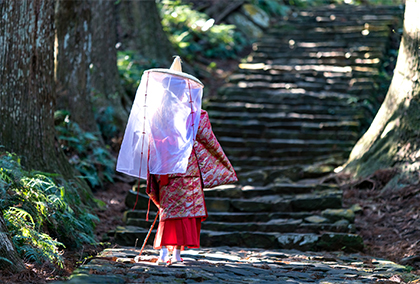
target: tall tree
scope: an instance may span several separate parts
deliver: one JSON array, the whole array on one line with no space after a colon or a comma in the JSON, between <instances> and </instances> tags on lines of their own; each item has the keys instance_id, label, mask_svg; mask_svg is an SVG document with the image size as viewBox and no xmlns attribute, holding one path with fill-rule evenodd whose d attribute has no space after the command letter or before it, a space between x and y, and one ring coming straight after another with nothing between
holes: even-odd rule
<instances>
[{"instance_id":1,"label":"tall tree","mask_svg":"<svg viewBox=\"0 0 420 284\"><path fill-rule=\"evenodd\" d=\"M55 147L54 140L55 134L53 116L55 106L53 73L54 59L53 50L54 36L53 23L54 1L50 0L24 1L20 2L11 1L2 1L2 17L3 21L0 27L1 42L0 47L0 143L9 151L14 152L21 156L23 164L29 168L48 170L53 171L58 168L62 168L57 157L61 157L61 151Z\"/></svg>"},{"instance_id":2,"label":"tall tree","mask_svg":"<svg viewBox=\"0 0 420 284\"><path fill-rule=\"evenodd\" d=\"M43 170L54 171L61 170L65 172L69 170L68 164L59 148L54 147L54 134L53 111L55 106L54 95L53 67L54 61L53 51L54 35L53 25L54 5L54 0L40 0L24 1L0 0L0 134L0 145L10 152L15 152L22 157L22 163L28 167ZM15 264L9 268L16 271L22 270L24 266L18 258L9 238L3 217L0 212L0 254Z\"/></svg>"},{"instance_id":3,"label":"tall tree","mask_svg":"<svg viewBox=\"0 0 420 284\"><path fill-rule=\"evenodd\" d=\"M419 170L420 146L420 86L419 82L420 74L419 56L420 30L420 22L418 18L418 11L420 11L420 0L407 0L404 18L404 28L396 66L391 84L385 99L369 129L353 148L345 170L363 178L379 169L391 168L398 169L400 173L407 177L413 172ZM398 175L396 179L402 176Z\"/></svg>"},{"instance_id":4,"label":"tall tree","mask_svg":"<svg viewBox=\"0 0 420 284\"><path fill-rule=\"evenodd\" d=\"M92 42L91 21L91 1L57 0L56 15L55 21L57 38L56 61L57 108L70 111L71 119L80 125L85 131L98 132L98 127L95 121L90 98L89 71L89 67L91 63Z\"/></svg>"},{"instance_id":5,"label":"tall tree","mask_svg":"<svg viewBox=\"0 0 420 284\"><path fill-rule=\"evenodd\" d=\"M105 115L107 108L111 106L113 111L111 119L113 124L117 126L120 131L124 131L128 117L129 109L131 106L131 101L125 93L120 83L117 65L117 54L116 45L117 41L116 26L116 6L115 1L99 0L91 1L92 20L91 18L92 39L91 70L91 96L93 100L93 104L99 114Z\"/></svg>"},{"instance_id":6,"label":"tall tree","mask_svg":"<svg viewBox=\"0 0 420 284\"><path fill-rule=\"evenodd\" d=\"M134 1L126 0L122 0L119 6L119 28L120 40L125 50L136 50L142 55L150 59L153 59L164 66L169 66L175 53L162 27L161 20L156 4L155 0Z\"/></svg>"},{"instance_id":7,"label":"tall tree","mask_svg":"<svg viewBox=\"0 0 420 284\"><path fill-rule=\"evenodd\" d=\"M75 179L79 174L71 167L57 142L55 138L54 118L55 102L54 65L54 17L55 1L51 0L16 1L8 0L1 0L1 5L0 48L0 145L4 146L7 151L15 153L21 157L22 165L29 169L33 169L61 174L65 179ZM91 192L84 181L78 180L82 200L90 199Z\"/></svg>"}]
</instances>

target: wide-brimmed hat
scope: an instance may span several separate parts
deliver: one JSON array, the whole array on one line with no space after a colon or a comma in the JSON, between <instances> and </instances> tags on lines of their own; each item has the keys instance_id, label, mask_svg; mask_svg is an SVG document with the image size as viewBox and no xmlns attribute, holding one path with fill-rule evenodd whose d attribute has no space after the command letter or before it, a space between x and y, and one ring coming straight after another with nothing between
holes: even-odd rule
<instances>
[{"instance_id":1,"label":"wide-brimmed hat","mask_svg":"<svg viewBox=\"0 0 420 284\"><path fill-rule=\"evenodd\" d=\"M183 77L194 81L204 87L204 85L200 80L193 76L187 73L183 72L182 73L182 68L181 64L182 62L180 57L179 56L175 56L174 60L170 68L169 69L161 68L155 68L146 70L145 72L157 72L171 74L177 76Z\"/></svg>"}]
</instances>

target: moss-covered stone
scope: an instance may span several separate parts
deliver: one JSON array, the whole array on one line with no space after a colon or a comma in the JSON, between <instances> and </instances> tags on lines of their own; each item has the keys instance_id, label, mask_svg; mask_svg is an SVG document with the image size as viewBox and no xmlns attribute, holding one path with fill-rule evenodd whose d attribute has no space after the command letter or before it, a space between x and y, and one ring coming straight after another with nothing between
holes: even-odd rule
<instances>
[{"instance_id":1,"label":"moss-covered stone","mask_svg":"<svg viewBox=\"0 0 420 284\"><path fill-rule=\"evenodd\" d=\"M260 28L255 24L251 21L247 19L248 18L240 13L236 12L236 13L231 14L227 19L228 22L233 24L243 33L251 39L255 39L260 38L263 34L263 32L261 28Z\"/></svg>"},{"instance_id":2,"label":"moss-covered stone","mask_svg":"<svg viewBox=\"0 0 420 284\"><path fill-rule=\"evenodd\" d=\"M307 217L304 220L309 223L313 223L318 224L323 223L327 223L330 221L327 218L315 215Z\"/></svg>"},{"instance_id":3,"label":"moss-covered stone","mask_svg":"<svg viewBox=\"0 0 420 284\"><path fill-rule=\"evenodd\" d=\"M205 201L207 210L213 212L229 212L230 210L231 202L229 198L206 198Z\"/></svg>"},{"instance_id":4,"label":"moss-covered stone","mask_svg":"<svg viewBox=\"0 0 420 284\"><path fill-rule=\"evenodd\" d=\"M329 219L333 221L333 222L338 221L342 219L348 220L350 222L354 222L355 217L355 213L350 209L327 209L323 211L322 210L321 215L324 217Z\"/></svg>"},{"instance_id":5,"label":"moss-covered stone","mask_svg":"<svg viewBox=\"0 0 420 284\"><path fill-rule=\"evenodd\" d=\"M242 11L244 15L245 15L249 18L256 24L260 27L264 29L268 28L270 19L266 12L260 8L252 4L244 4L241 8Z\"/></svg>"},{"instance_id":6,"label":"moss-covered stone","mask_svg":"<svg viewBox=\"0 0 420 284\"><path fill-rule=\"evenodd\" d=\"M336 250L355 251L359 251L363 249L364 245L361 236L353 234L339 233L324 233L320 238L315 247L320 250Z\"/></svg>"},{"instance_id":7,"label":"moss-covered stone","mask_svg":"<svg viewBox=\"0 0 420 284\"><path fill-rule=\"evenodd\" d=\"M132 190L130 190L127 195L125 200L125 204L128 208L132 209L141 210L147 210L149 201L149 197L145 194L140 192L138 193ZM153 202L151 202L151 210L156 211L157 209ZM135 209L134 207L135 203L136 204ZM137 200L137 205L136 203Z\"/></svg>"}]
</instances>

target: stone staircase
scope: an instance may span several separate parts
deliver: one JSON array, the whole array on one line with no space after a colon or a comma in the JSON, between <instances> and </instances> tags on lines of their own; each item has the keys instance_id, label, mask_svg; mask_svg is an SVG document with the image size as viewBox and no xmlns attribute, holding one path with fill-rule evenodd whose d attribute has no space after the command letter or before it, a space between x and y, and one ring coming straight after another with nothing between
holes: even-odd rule
<instances>
[{"instance_id":1,"label":"stone staircase","mask_svg":"<svg viewBox=\"0 0 420 284\"><path fill-rule=\"evenodd\" d=\"M209 112L213 130L237 172L239 183L205 190L206 201L209 217L202 225L201 246L231 246L312 250L359 250L363 248L363 242L357 234L353 223L356 213L361 209L356 205L350 208L342 208L342 192L336 185L323 183L322 179L345 161L356 141L367 127L375 114L386 91L388 82L383 75L384 64L383 59L392 47L395 36L391 31L401 26L403 7L373 7L329 6L295 12L287 21L279 22L269 30L261 40L253 45L253 51L220 91L220 95L205 103L204 108ZM124 216L125 226L110 233L118 244L141 246L151 222L145 222L148 197L140 193L136 210L127 211ZM126 199L127 208L133 208L136 197L135 191L130 191ZM139 191L144 193L144 183ZM151 213L152 220L156 213Z\"/></svg>"}]
</instances>

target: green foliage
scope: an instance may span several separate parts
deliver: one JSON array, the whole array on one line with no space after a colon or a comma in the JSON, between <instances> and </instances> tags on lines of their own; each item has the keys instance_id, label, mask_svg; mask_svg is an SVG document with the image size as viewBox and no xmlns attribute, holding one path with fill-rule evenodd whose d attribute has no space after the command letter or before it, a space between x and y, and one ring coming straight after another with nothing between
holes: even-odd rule
<instances>
[{"instance_id":1,"label":"green foliage","mask_svg":"<svg viewBox=\"0 0 420 284\"><path fill-rule=\"evenodd\" d=\"M286 16L290 11L292 9L281 0L254 0L254 4L258 6L270 15L273 16Z\"/></svg>"},{"instance_id":2,"label":"green foliage","mask_svg":"<svg viewBox=\"0 0 420 284\"><path fill-rule=\"evenodd\" d=\"M81 178L86 178L92 187L100 186L104 180L113 182L114 169L115 165L115 157L112 156L108 149L104 148L97 137L92 133L83 131L78 124L69 119L70 115L68 111L57 111L55 114L55 118L56 130L58 134L58 139L61 147L67 156L71 164L82 174Z\"/></svg>"},{"instance_id":3,"label":"green foliage","mask_svg":"<svg viewBox=\"0 0 420 284\"><path fill-rule=\"evenodd\" d=\"M106 142L107 141L111 141L112 139L113 138L118 136L119 129L118 128L114 121L115 114L115 110L112 106L108 106L102 110L94 113L96 122L97 122L100 131Z\"/></svg>"},{"instance_id":4,"label":"green foliage","mask_svg":"<svg viewBox=\"0 0 420 284\"><path fill-rule=\"evenodd\" d=\"M190 5L184 4L179 0L174 1L164 0L160 3L160 8L162 20L162 24L164 29L168 35L171 42L176 46L181 57L190 62L199 55L210 58L218 57L219 58L235 58L237 54L243 47L247 43L244 37L235 31L235 26L222 24L218 25L214 25L214 19L210 19L206 14L193 10Z\"/></svg>"},{"instance_id":5,"label":"green foliage","mask_svg":"<svg viewBox=\"0 0 420 284\"><path fill-rule=\"evenodd\" d=\"M13 243L21 257L29 261L38 262L48 261L62 267L63 262L59 248L70 247L78 247L85 243L91 243L95 242L93 231L95 224L99 219L87 211L83 206L80 199L71 183L62 182L65 186L59 186L53 177L59 181L60 177L56 174L52 174L36 172L27 172L22 169L16 156L8 153L0 153L0 208L3 213L8 229L11 234Z\"/></svg>"},{"instance_id":6,"label":"green foliage","mask_svg":"<svg viewBox=\"0 0 420 284\"><path fill-rule=\"evenodd\" d=\"M140 82L141 77L144 71L148 69L158 67L158 63L153 60L146 59L134 51L117 51L117 64L122 84L127 94L134 100L136 90Z\"/></svg>"}]
</instances>

